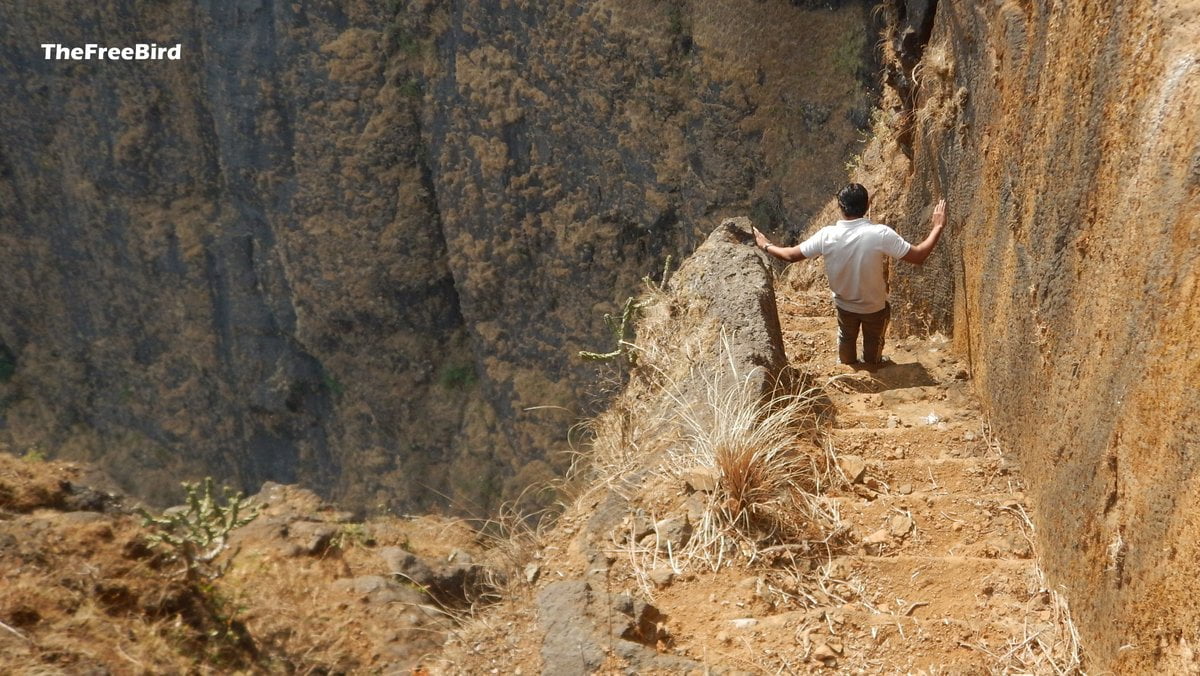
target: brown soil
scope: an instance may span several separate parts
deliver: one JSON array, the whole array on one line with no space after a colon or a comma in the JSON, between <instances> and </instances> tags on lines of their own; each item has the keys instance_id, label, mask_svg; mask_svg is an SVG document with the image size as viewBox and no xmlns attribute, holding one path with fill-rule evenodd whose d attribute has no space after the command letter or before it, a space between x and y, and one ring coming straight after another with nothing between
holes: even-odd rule
<instances>
[{"instance_id":1,"label":"brown soil","mask_svg":"<svg viewBox=\"0 0 1200 676\"><path fill-rule=\"evenodd\" d=\"M19 674L72 673L318 673L407 672L438 647L466 601L432 598L424 589L393 577L383 553L397 547L431 563L466 556L494 568L483 552L478 533L464 522L433 517L407 518L386 517L359 524L323 502L312 491L272 484L254 499L265 508L255 520L232 534L230 550L216 563L227 571L214 579L188 580L179 561L148 543L148 530L120 499L87 486L96 479L80 466L0 453L0 613L0 672Z\"/></svg>"},{"instance_id":2,"label":"brown soil","mask_svg":"<svg viewBox=\"0 0 1200 676\"><path fill-rule=\"evenodd\" d=\"M835 406L835 420L827 438L844 467L860 457L866 470L830 495L857 544L805 578L791 579L772 569L731 568L667 588L656 596L656 606L669 617L674 649L710 663L759 672L802 672L822 664L850 672L983 672L1020 664L998 659L1023 643L1031 626L1044 630L1053 609L1032 557L1020 476L986 440L987 429L964 379L964 366L941 338L901 340L888 351L895 364L870 373L836 365L836 322L832 316L799 314L794 308L830 304L826 292L817 297L782 298L781 317L790 354L803 355L812 346L811 358L795 365L820 375Z\"/></svg>"},{"instance_id":3,"label":"brown soil","mask_svg":"<svg viewBox=\"0 0 1200 676\"><path fill-rule=\"evenodd\" d=\"M942 337L894 339L887 351L895 364L870 372L836 364L836 328L828 292L791 289L779 300L784 339L795 366L814 375L834 404L825 437L843 473L823 498L839 511L844 535L827 557L794 565L785 555L722 566L719 570L686 570L664 585L645 585L646 562L618 554L603 576L587 578L609 593L644 594L663 615L653 645L660 654L685 657L716 672L803 673L827 668L842 673L1041 673L1078 667L1072 626L1061 598L1046 587L1037 562L1023 480L1008 455L992 440L971 389L966 366ZM550 581L587 576L591 564L583 556L588 519L601 504L595 499L565 516L537 554L542 575L534 585L515 588L514 597L451 636L438 670L448 673L536 673L541 667L541 638L534 598ZM629 668L612 653L602 672ZM667 496L680 489L672 484L652 489Z\"/></svg>"}]
</instances>

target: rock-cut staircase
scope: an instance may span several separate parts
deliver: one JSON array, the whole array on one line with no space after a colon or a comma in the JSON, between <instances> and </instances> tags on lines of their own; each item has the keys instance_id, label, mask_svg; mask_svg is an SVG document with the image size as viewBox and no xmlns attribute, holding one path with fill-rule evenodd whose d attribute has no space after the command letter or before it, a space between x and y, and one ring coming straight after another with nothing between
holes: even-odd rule
<instances>
[{"instance_id":1,"label":"rock-cut staircase","mask_svg":"<svg viewBox=\"0 0 1200 676\"><path fill-rule=\"evenodd\" d=\"M894 363L870 372L836 364L836 320L831 314L827 292L803 291L781 299L780 312L785 341L793 363L816 375L834 404L827 438L844 482L827 499L852 533L851 545L831 561L825 575L854 594L827 609L824 624L804 637L815 661L843 670L873 673L980 673L1038 669L1037 660L1061 659L1062 614L1055 595L1047 591L1036 565L1029 516L1018 471L991 442L965 367L950 353L945 338L891 340L885 352Z\"/></svg>"}]
</instances>

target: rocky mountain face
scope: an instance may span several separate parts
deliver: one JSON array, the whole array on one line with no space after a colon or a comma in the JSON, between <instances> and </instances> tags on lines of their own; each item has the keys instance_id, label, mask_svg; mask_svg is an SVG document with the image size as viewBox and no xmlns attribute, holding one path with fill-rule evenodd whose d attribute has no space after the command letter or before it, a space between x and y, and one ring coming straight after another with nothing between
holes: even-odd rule
<instances>
[{"instance_id":1,"label":"rocky mountain face","mask_svg":"<svg viewBox=\"0 0 1200 676\"><path fill-rule=\"evenodd\" d=\"M1194 535L1200 495L1197 488L1200 351L1196 255L1200 254L1197 213L1200 178L1199 6L1195 3L1016 3L890 2L893 91L887 95L896 124L864 153L864 179L887 187L876 214L913 239L927 233L930 208L938 195L947 197L950 213L947 239L923 269L898 269L902 329L945 328L968 357L993 429L1025 464L1049 580L1067 591L1093 670L1120 673L1194 673L1198 544Z\"/></svg>"},{"instance_id":2,"label":"rocky mountain face","mask_svg":"<svg viewBox=\"0 0 1200 676\"><path fill-rule=\"evenodd\" d=\"M572 356L609 340L601 319L672 255L686 254L725 212L748 212L778 236L797 233L843 179L843 166L870 119L873 32L865 2L797 3L783 0L498 2L210 2L107 0L93 4L0 2L0 268L0 437L16 450L98 462L128 491L161 504L177 497L177 480L209 474L253 491L265 480L304 484L352 508L408 510L440 505L478 513L562 467L568 428L593 405L597 371ZM40 43L125 45L149 41L183 45L180 61L106 62L45 60Z\"/></svg>"}]
</instances>

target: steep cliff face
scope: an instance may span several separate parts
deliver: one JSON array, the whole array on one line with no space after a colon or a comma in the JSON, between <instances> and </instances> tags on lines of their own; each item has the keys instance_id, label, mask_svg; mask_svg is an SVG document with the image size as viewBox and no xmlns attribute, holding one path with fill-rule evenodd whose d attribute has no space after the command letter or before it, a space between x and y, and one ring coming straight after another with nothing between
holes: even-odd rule
<instances>
[{"instance_id":1,"label":"steep cliff face","mask_svg":"<svg viewBox=\"0 0 1200 676\"><path fill-rule=\"evenodd\" d=\"M1021 456L1030 482L1049 574L1066 587L1095 670L1130 673L1194 671L1197 561L1198 467L1200 460L1200 347L1196 256L1200 255L1200 115L1200 54L1200 9L1195 2L1156 3L946 2L939 2L919 68L896 67L914 86L911 109L893 92L895 125L867 151L864 177L881 187L876 216L915 238L926 232L931 201L944 194L950 204L949 238L923 271L898 270L901 294L909 303L908 325L953 328L956 343L967 353L995 430ZM905 13L918 3L889 3L894 24L903 27Z\"/></svg>"},{"instance_id":2,"label":"steep cliff face","mask_svg":"<svg viewBox=\"0 0 1200 676\"><path fill-rule=\"evenodd\" d=\"M870 115L868 13L862 3L720 2L513 2L199 3L110 0L82 7L69 3L0 3L0 81L5 103L0 125L0 262L5 303L0 308L0 435L16 448L99 462L128 490L160 503L173 498L177 479L210 474L252 490L265 480L304 483L355 507L411 509L450 501L457 509L480 510L551 472L569 425L587 409L594 373L571 356L606 339L600 318L671 254L687 253L723 212L751 210L763 226L793 230L830 194ZM40 43L124 45L147 41L183 44L180 62L47 61Z\"/></svg>"},{"instance_id":3,"label":"steep cliff face","mask_svg":"<svg viewBox=\"0 0 1200 676\"><path fill-rule=\"evenodd\" d=\"M7 4L4 13L3 203L5 290L2 338L15 357L15 372L5 391L4 434L22 447L37 446L66 457L97 460L126 487L154 501L169 497L178 478L208 473L250 488L271 477L332 489L353 476L376 475L400 505L425 492L394 478L417 470L413 462L442 463L467 393L438 385L438 373L472 364L427 173L420 161L419 94L406 96L406 54L387 42L382 29L394 20L385 10L242 2L233 6L110 2L87 7ZM182 42L185 57L177 62L47 62L33 47L50 40L68 43Z\"/></svg>"}]
</instances>

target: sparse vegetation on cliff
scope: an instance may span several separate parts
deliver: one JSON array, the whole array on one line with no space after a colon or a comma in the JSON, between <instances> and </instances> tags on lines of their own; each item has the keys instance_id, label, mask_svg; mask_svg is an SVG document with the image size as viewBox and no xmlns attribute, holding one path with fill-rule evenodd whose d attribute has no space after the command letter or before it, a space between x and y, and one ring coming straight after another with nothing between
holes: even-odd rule
<instances>
[{"instance_id":1,"label":"sparse vegetation on cliff","mask_svg":"<svg viewBox=\"0 0 1200 676\"><path fill-rule=\"evenodd\" d=\"M252 504L239 492L234 492L226 487L219 497L214 489L215 483L210 476L199 483L185 482L183 486L185 497L184 508L175 508L156 516L144 509L137 510L143 521L143 525L153 530L147 539L152 545L164 547L172 557L184 564L184 576L195 582L201 578L214 579L220 576L232 561L226 558L225 567L217 567L212 564L227 548L229 533L253 521L259 515L260 507Z\"/></svg>"}]
</instances>

